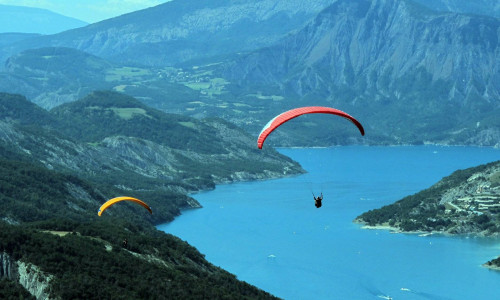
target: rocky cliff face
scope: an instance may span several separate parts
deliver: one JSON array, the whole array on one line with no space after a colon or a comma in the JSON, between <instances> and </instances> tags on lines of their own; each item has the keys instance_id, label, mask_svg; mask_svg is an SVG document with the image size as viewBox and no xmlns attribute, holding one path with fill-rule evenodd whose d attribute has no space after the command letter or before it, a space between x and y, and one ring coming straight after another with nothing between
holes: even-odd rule
<instances>
[{"instance_id":1,"label":"rocky cliff face","mask_svg":"<svg viewBox=\"0 0 500 300\"><path fill-rule=\"evenodd\" d=\"M284 95L294 95L307 99L326 99L325 103L357 111L359 118L371 124L372 130L385 132L394 137L402 136L406 130L418 130L419 134L439 131L447 133L447 139L432 137L433 142L452 143L463 143L468 139L475 139L492 146L496 142L486 142L485 132L496 137L500 132L498 120L493 120L500 110L500 20L491 17L432 11L411 1L379 0L366 0L352 1L340 0L324 10L302 30L271 47L247 54L221 68L221 74L242 86L268 85L278 87ZM484 127L476 128L477 121ZM487 119L492 122L479 122ZM428 138L421 136L423 142Z\"/></svg>"},{"instance_id":2,"label":"rocky cliff face","mask_svg":"<svg viewBox=\"0 0 500 300\"><path fill-rule=\"evenodd\" d=\"M11 259L11 257L5 252L1 253L0 254L0 279L6 278L10 280L17 280L17 278L19 274L17 269L17 265L15 261Z\"/></svg>"},{"instance_id":3,"label":"rocky cliff face","mask_svg":"<svg viewBox=\"0 0 500 300\"><path fill-rule=\"evenodd\" d=\"M485 0L467 1L445 0L414 0L417 2L427 6L435 10L442 11L449 11L454 12L484 15L500 18L500 3L496 0Z\"/></svg>"},{"instance_id":4,"label":"rocky cliff face","mask_svg":"<svg viewBox=\"0 0 500 300\"><path fill-rule=\"evenodd\" d=\"M19 277L19 283L31 294L38 299L49 299L50 282L53 276L48 275L43 272L36 266L31 264L17 261Z\"/></svg>"},{"instance_id":5,"label":"rocky cliff face","mask_svg":"<svg viewBox=\"0 0 500 300\"><path fill-rule=\"evenodd\" d=\"M497 101L500 91L499 29L500 23L498 19L468 15L433 12L410 1L378 0L373 1L361 0L359 1L339 1L326 9L304 29L280 43L268 49L245 56L226 72L232 79L276 83L284 82L297 93L303 95L322 88L332 91L342 86L362 84L365 90L373 89L381 94L390 93L397 98L405 97L397 85L397 81L418 71L431 77L431 82L443 81L450 84L447 91L450 100L458 100L463 103L474 94L484 98L484 101Z\"/></svg>"},{"instance_id":6,"label":"rocky cliff face","mask_svg":"<svg viewBox=\"0 0 500 300\"><path fill-rule=\"evenodd\" d=\"M38 299L49 299L50 280L52 279L52 276L46 274L40 270L37 266L19 261L14 260L5 252L0 253L0 279L6 278L10 280L19 282L29 293Z\"/></svg>"}]
</instances>

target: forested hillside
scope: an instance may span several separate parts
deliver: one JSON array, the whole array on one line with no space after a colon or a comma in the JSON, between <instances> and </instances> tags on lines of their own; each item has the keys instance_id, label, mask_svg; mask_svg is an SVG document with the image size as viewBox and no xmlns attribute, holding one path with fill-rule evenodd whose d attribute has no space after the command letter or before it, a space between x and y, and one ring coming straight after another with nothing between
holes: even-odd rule
<instances>
[{"instance_id":1,"label":"forested hillside","mask_svg":"<svg viewBox=\"0 0 500 300\"><path fill-rule=\"evenodd\" d=\"M298 164L272 150L257 151L252 138L235 126L217 119L201 120L165 113L149 108L131 97L115 92L101 91L50 112L40 108L19 95L0 93L0 271L0 294L7 299L23 297L75 299L159 299L184 298L271 299L271 295L236 279L234 275L212 265L195 249L177 238L156 230L153 225L172 220L184 208L200 207L187 193L214 187L215 183L284 176L304 172ZM153 214L132 203L119 203L108 209L99 217L96 212L107 199L123 195L139 198L152 207Z\"/></svg>"},{"instance_id":2,"label":"forested hillside","mask_svg":"<svg viewBox=\"0 0 500 300\"><path fill-rule=\"evenodd\" d=\"M213 187L217 183L284 176L303 172L299 165L272 149L258 150L254 139L242 130L220 119L210 119L200 120L184 116L165 113L148 107L131 97L115 92L102 91L95 92L80 100L57 108L49 112L37 107L19 95L0 94L0 108L6 109L0 113L1 140L7 149L26 155L31 159L49 168L74 173L89 179L134 190L160 191L177 194Z\"/></svg>"}]
</instances>

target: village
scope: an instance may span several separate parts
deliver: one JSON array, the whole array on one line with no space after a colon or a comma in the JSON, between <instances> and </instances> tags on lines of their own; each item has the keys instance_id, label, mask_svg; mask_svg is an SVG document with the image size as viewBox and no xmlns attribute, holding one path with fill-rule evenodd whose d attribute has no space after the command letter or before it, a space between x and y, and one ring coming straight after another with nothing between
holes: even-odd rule
<instances>
[{"instance_id":1,"label":"village","mask_svg":"<svg viewBox=\"0 0 500 300\"><path fill-rule=\"evenodd\" d=\"M470 194L464 197L458 198L450 202L445 203L446 213L458 212L456 213L464 212L468 214L475 214L479 215L487 212L491 214L495 214L500 213L500 186L492 187L487 183L478 186L474 194Z\"/></svg>"}]
</instances>

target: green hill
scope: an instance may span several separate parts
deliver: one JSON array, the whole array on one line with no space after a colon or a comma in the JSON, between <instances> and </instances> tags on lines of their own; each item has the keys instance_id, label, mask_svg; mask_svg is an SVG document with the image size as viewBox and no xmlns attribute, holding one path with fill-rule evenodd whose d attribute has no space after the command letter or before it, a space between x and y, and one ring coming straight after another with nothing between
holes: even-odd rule
<instances>
[{"instance_id":1,"label":"green hill","mask_svg":"<svg viewBox=\"0 0 500 300\"><path fill-rule=\"evenodd\" d=\"M15 223L19 223L36 221L48 219L60 215L76 220L81 221L88 219L100 202L104 202L105 198L99 192L92 189L88 184L73 176L59 174L53 171L48 170L40 166L35 166L29 163L7 160L0 160L0 196L2 204L2 215L4 219L8 219ZM85 197L86 201L82 199L75 199L73 192Z\"/></svg>"},{"instance_id":2,"label":"green hill","mask_svg":"<svg viewBox=\"0 0 500 300\"><path fill-rule=\"evenodd\" d=\"M60 107L51 112L46 112L18 95L0 94L0 126L0 146L3 150L0 157L24 161L105 185L114 187L120 191L134 191L158 202L164 209L153 217L153 224L170 220L177 215L181 207L198 207L197 202L186 196L186 193L214 187L216 183L276 177L303 172L299 165L271 149L261 151L256 148L254 139L237 127L219 119L201 120L161 112L147 107L133 98L119 93L103 91L93 93L84 99Z\"/></svg>"},{"instance_id":3,"label":"green hill","mask_svg":"<svg viewBox=\"0 0 500 300\"><path fill-rule=\"evenodd\" d=\"M147 140L176 149L193 150L204 153L227 153L225 145L219 140L215 138L215 130L198 120L180 115L168 114L148 107L132 97L120 93L107 91L96 91L78 101L65 104L50 110L61 122L62 126L58 129L67 135L84 142L100 142L104 137L123 135Z\"/></svg>"}]
</instances>

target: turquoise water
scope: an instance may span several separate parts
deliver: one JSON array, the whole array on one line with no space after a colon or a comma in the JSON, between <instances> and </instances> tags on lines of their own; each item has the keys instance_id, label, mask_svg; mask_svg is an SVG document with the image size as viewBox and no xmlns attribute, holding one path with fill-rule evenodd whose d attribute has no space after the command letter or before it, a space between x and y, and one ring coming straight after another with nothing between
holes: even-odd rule
<instances>
[{"instance_id":1,"label":"turquoise water","mask_svg":"<svg viewBox=\"0 0 500 300\"><path fill-rule=\"evenodd\" d=\"M428 187L453 171L500 159L500 150L487 148L423 146L387 147L371 147L354 146L316 149L281 149L280 152L301 163L309 173L291 178L216 186L216 190L193 195L205 208L186 211L172 223L157 226L161 230L179 236L200 250L210 262L235 274L239 278L284 299L381 299L385 296L401 299L497 299L500 292L500 273L483 268L481 264L500 255L500 239L476 238L471 237L419 236L415 234L393 234L383 230L366 230L351 222L355 217L368 210L392 203L403 197ZM315 208L311 192L324 193L323 208Z\"/></svg>"}]
</instances>

